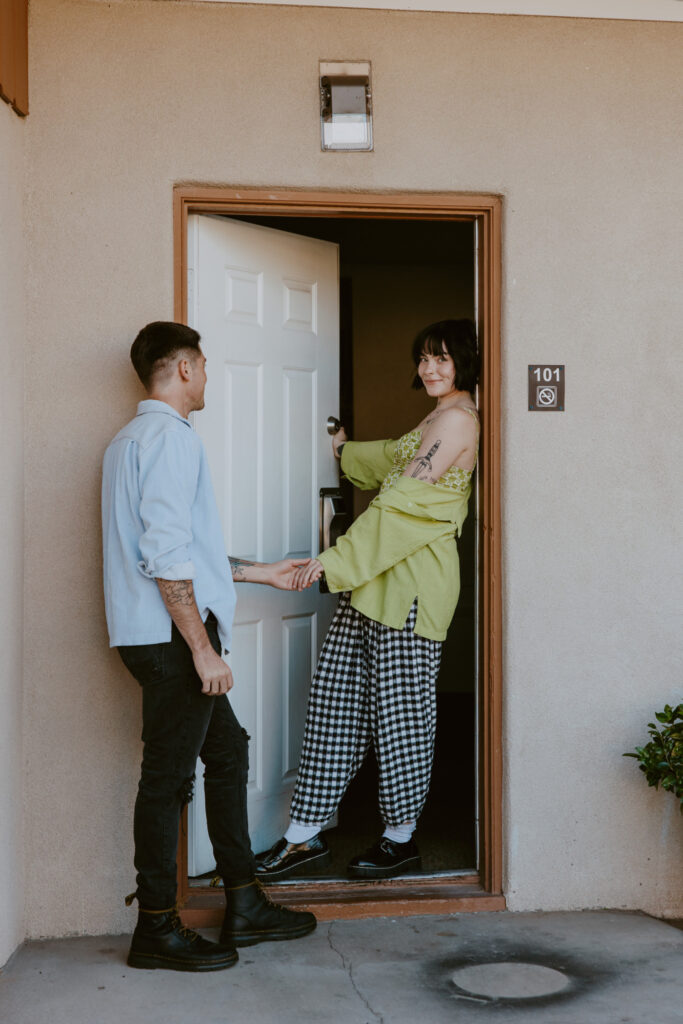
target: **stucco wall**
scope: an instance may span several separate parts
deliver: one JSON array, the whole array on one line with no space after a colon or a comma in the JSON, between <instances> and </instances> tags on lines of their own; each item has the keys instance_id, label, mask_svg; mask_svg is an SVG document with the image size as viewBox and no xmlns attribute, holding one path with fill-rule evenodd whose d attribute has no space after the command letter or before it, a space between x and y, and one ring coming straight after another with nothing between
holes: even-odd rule
<instances>
[{"instance_id":1,"label":"stucco wall","mask_svg":"<svg viewBox=\"0 0 683 1024\"><path fill-rule=\"evenodd\" d=\"M0 409L2 417L3 443L0 447L0 562L2 569L0 580L0 823L0 897L3 909L0 919L0 966L24 937L23 820L22 671L23 573L23 447L25 311L23 217L25 125L5 103L0 102L0 289L0 349L3 371L0 377Z\"/></svg>"},{"instance_id":2,"label":"stucco wall","mask_svg":"<svg viewBox=\"0 0 683 1024\"><path fill-rule=\"evenodd\" d=\"M132 918L121 902L133 885L130 826L139 751L139 694L106 643L100 586L99 467L104 446L140 398L126 359L130 339L146 320L173 315L171 187L179 182L328 187L494 191L504 195L504 346L505 742L506 888L511 908L612 906L683 915L682 822L671 797L648 790L635 767L620 754L642 738L651 711L680 691L680 577L675 574L683 496L678 403L670 399L681 372L681 112L678 97L683 26L528 18L124 2L107 5L80 0L32 0L30 125L30 344L28 360L26 646L28 800L28 924L31 935L128 929ZM361 56L374 62L375 153L323 155L318 148L317 61ZM526 365L533 361L567 363L567 412L537 416L526 411Z\"/></svg>"}]
</instances>

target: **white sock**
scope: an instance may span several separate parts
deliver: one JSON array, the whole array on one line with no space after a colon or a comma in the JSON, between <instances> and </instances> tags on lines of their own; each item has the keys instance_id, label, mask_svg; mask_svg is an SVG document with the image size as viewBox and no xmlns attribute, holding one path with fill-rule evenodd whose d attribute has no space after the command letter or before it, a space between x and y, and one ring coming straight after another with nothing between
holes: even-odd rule
<instances>
[{"instance_id":1,"label":"white sock","mask_svg":"<svg viewBox=\"0 0 683 1024\"><path fill-rule=\"evenodd\" d=\"M392 826L386 825L383 834L383 836L397 843L406 843L410 841L415 828L416 822L405 822L397 826Z\"/></svg>"},{"instance_id":2,"label":"white sock","mask_svg":"<svg viewBox=\"0 0 683 1024\"><path fill-rule=\"evenodd\" d=\"M317 825L310 826L293 822L291 822L284 836L288 843L299 844L307 842L320 832L321 827Z\"/></svg>"}]
</instances>

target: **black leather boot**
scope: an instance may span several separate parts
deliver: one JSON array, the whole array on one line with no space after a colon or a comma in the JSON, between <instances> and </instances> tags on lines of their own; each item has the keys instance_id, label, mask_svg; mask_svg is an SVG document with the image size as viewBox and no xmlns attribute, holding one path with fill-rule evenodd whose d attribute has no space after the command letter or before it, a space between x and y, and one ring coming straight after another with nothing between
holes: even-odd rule
<instances>
[{"instance_id":1,"label":"black leather boot","mask_svg":"<svg viewBox=\"0 0 683 1024\"><path fill-rule=\"evenodd\" d=\"M315 929L317 922L313 913L294 911L272 902L263 890L257 879L248 884L232 888L225 887L227 907L220 938L222 944L243 947L266 941L284 940L302 937Z\"/></svg>"},{"instance_id":2,"label":"black leather boot","mask_svg":"<svg viewBox=\"0 0 683 1024\"><path fill-rule=\"evenodd\" d=\"M183 926L175 908L159 912L139 911L138 922L133 935L127 962L130 967L151 969L156 968L193 972L206 972L226 969L237 963L238 955L233 945L222 942L218 944L205 939L196 932Z\"/></svg>"}]
</instances>

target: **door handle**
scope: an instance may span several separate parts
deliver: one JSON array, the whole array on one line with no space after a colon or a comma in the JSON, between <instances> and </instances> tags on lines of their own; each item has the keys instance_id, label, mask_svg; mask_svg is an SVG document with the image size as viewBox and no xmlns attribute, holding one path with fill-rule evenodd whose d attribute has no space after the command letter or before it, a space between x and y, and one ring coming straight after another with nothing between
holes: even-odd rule
<instances>
[{"instance_id":1,"label":"door handle","mask_svg":"<svg viewBox=\"0 0 683 1024\"><path fill-rule=\"evenodd\" d=\"M319 551L321 552L332 546L341 535L347 530L350 523L350 518L346 509L343 497L340 488L320 488L319 539ZM321 593L329 593L326 581L322 577L319 584Z\"/></svg>"},{"instance_id":2,"label":"door handle","mask_svg":"<svg viewBox=\"0 0 683 1024\"><path fill-rule=\"evenodd\" d=\"M337 418L333 416L329 416L327 420L326 427L328 434L333 435L337 433L341 427L341 423Z\"/></svg>"},{"instance_id":3,"label":"door handle","mask_svg":"<svg viewBox=\"0 0 683 1024\"><path fill-rule=\"evenodd\" d=\"M319 550L324 551L335 543L338 538L345 532L349 525L349 518L341 491L338 487L334 488L320 488L320 525Z\"/></svg>"}]
</instances>

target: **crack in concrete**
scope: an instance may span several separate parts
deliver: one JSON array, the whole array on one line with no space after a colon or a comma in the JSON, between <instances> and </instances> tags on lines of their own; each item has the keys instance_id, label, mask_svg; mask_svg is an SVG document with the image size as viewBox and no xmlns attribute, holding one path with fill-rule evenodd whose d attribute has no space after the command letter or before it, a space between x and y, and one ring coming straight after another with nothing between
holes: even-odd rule
<instances>
[{"instance_id":1,"label":"crack in concrete","mask_svg":"<svg viewBox=\"0 0 683 1024\"><path fill-rule=\"evenodd\" d=\"M332 940L332 931L335 922L331 922L329 926L327 934L328 944L331 950L339 956L343 967L347 974L351 985L354 991L365 1007L372 1015L379 1024L384 1024L384 1017L375 1011L369 1002L360 990L353 976L353 964L351 960L346 958L343 952L335 946Z\"/></svg>"}]
</instances>

